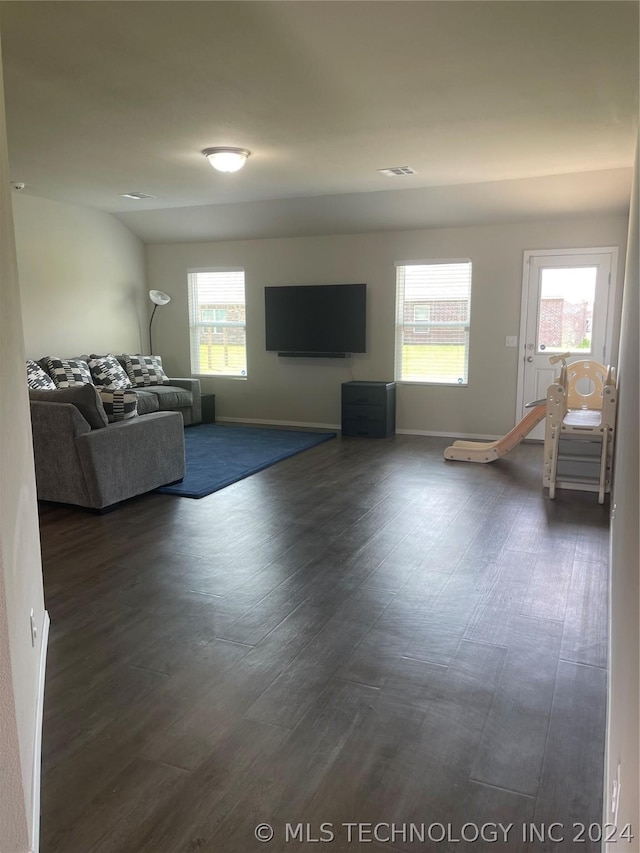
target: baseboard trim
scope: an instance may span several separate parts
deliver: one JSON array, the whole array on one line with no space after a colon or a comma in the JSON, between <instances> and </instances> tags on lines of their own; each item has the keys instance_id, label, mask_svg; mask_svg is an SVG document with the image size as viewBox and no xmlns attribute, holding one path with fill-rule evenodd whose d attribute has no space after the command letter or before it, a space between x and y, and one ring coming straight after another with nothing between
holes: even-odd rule
<instances>
[{"instance_id":1,"label":"baseboard trim","mask_svg":"<svg viewBox=\"0 0 640 853\"><path fill-rule=\"evenodd\" d=\"M466 440L471 439L494 441L502 437L502 436L491 434L482 434L455 432L433 431L400 429L396 429L396 434L417 435L431 437L440 437L460 439Z\"/></svg>"},{"instance_id":2,"label":"baseboard trim","mask_svg":"<svg viewBox=\"0 0 640 853\"><path fill-rule=\"evenodd\" d=\"M41 756L46 663L50 624L50 618L48 613L45 609L41 629L41 638L38 680L38 689L35 724L35 735L33 761L32 786L31 843L30 853L39 853L40 845L40 804L41 782Z\"/></svg>"},{"instance_id":3,"label":"baseboard trim","mask_svg":"<svg viewBox=\"0 0 640 853\"><path fill-rule=\"evenodd\" d=\"M333 424L263 419L220 417L216 417L216 422L278 426L327 429L340 432L341 424ZM502 435L423 430L405 429L396 429L396 434L448 438L467 440L494 441L503 437ZM526 440L536 442L535 438Z\"/></svg>"},{"instance_id":4,"label":"baseboard trim","mask_svg":"<svg viewBox=\"0 0 640 853\"><path fill-rule=\"evenodd\" d=\"M242 423L278 426L284 426L308 428L320 428L340 431L341 427L339 424L330 424L310 422L302 422L266 419L220 417L216 416L216 422Z\"/></svg>"}]
</instances>

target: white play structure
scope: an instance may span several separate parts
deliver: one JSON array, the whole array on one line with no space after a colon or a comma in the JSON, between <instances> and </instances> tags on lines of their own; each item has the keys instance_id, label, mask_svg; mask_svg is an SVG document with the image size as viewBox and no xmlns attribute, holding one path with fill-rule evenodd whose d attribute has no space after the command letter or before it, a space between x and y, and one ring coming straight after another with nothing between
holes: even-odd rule
<instances>
[{"instance_id":1,"label":"white play structure","mask_svg":"<svg viewBox=\"0 0 640 853\"><path fill-rule=\"evenodd\" d=\"M556 488L598 492L598 502L602 504L605 496L611 489L613 451L617 402L617 389L614 369L590 360L578 361L568 365L561 356L562 366L558 379L548 388L546 407L547 416L545 433L543 485L549 487L549 498L554 498Z\"/></svg>"},{"instance_id":2,"label":"white play structure","mask_svg":"<svg viewBox=\"0 0 640 853\"><path fill-rule=\"evenodd\" d=\"M528 434L546 415L546 404L543 402L534 404L532 410L505 436L495 441L487 442L458 440L444 450L445 459L451 460L484 463L491 462L503 456L510 451L525 438Z\"/></svg>"},{"instance_id":3,"label":"white play structure","mask_svg":"<svg viewBox=\"0 0 640 853\"><path fill-rule=\"evenodd\" d=\"M549 498L554 499L556 488L598 492L598 503L603 503L605 495L611 488L613 450L617 401L617 389L614 368L607 368L592 360L582 360L567 364L568 352L550 358L551 364L562 363L560 373L547 390L547 398L530 404L531 411L503 438L492 442L456 441L444 451L445 459L470 462L487 463L502 457L520 443L536 425L545 419L544 463L543 485L549 488Z\"/></svg>"}]
</instances>

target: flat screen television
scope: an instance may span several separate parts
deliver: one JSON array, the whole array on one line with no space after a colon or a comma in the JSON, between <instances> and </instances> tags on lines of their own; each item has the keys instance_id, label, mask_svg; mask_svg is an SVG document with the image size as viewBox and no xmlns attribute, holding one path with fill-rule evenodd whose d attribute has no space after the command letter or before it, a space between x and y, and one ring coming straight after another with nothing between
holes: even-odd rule
<instances>
[{"instance_id":1,"label":"flat screen television","mask_svg":"<svg viewBox=\"0 0 640 853\"><path fill-rule=\"evenodd\" d=\"M366 351L366 284L270 286L265 287L265 308L266 350L289 356L336 357L351 353L362 353Z\"/></svg>"}]
</instances>

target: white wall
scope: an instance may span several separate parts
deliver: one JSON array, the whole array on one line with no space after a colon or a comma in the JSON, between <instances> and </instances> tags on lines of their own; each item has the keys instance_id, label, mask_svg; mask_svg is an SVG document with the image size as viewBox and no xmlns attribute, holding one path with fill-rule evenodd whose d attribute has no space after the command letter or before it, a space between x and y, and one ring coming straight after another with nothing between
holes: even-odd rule
<instances>
[{"instance_id":1,"label":"white wall","mask_svg":"<svg viewBox=\"0 0 640 853\"><path fill-rule=\"evenodd\" d=\"M13 202L26 353L28 358L39 358L46 355L67 356L93 352L139 352L146 344L150 301L147 294L144 248L140 240L112 215L83 207L71 205L14 192Z\"/></svg>"},{"instance_id":2,"label":"white wall","mask_svg":"<svg viewBox=\"0 0 640 853\"><path fill-rule=\"evenodd\" d=\"M531 249L619 245L622 271L627 231L627 217L603 217L529 223L353 235L157 245L147 246L149 286L168 292L173 300L154 320L155 350L163 356L171 373L185 375L190 371L188 325L187 268L242 266L246 273L248 326L248 380L203 378L203 391L216 392L216 413L221 417L335 425L340 423L340 383L352 379L391 380L394 374L395 260L471 258L473 265L469 387L403 386L398 389L397 429L458 434L501 435L513 426L515 417L518 350L505 348L505 336L519 334L523 251ZM368 353L346 361L283 359L264 351L264 285L364 282L368 284Z\"/></svg>"},{"instance_id":3,"label":"white wall","mask_svg":"<svg viewBox=\"0 0 640 853\"><path fill-rule=\"evenodd\" d=\"M21 853L34 848L37 842L31 815L37 810L38 710L42 634L45 621L35 483L27 390L24 372L24 358L20 302L10 197L2 82L0 68L0 850L4 853ZM31 609L39 630L39 640L32 647L30 627Z\"/></svg>"},{"instance_id":4,"label":"white wall","mask_svg":"<svg viewBox=\"0 0 640 853\"><path fill-rule=\"evenodd\" d=\"M609 723L605 820L612 820L606 805L610 802L613 781L616 777L618 762L621 767L621 791L618 825L631 824L634 828L636 847L640 830L639 745L640 710L639 691L640 659L639 636L640 607L639 596L639 452L640 373L639 330L639 245L638 184L640 172L636 155L636 168L629 226L629 243L624 291L620 348L618 417L612 504L615 508L611 524ZM620 843L609 845L611 850L619 849Z\"/></svg>"}]
</instances>

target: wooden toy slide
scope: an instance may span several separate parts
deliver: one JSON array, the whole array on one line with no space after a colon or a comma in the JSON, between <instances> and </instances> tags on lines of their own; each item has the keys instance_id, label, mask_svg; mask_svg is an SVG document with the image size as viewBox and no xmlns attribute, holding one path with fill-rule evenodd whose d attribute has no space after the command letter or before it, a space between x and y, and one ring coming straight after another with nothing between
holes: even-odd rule
<instances>
[{"instance_id":1,"label":"wooden toy slide","mask_svg":"<svg viewBox=\"0 0 640 853\"><path fill-rule=\"evenodd\" d=\"M491 442L483 442L458 440L444 450L444 459L451 460L482 463L491 462L503 456L509 452L524 439L533 428L545 418L546 412L546 401L537 404L509 433L499 440Z\"/></svg>"}]
</instances>

